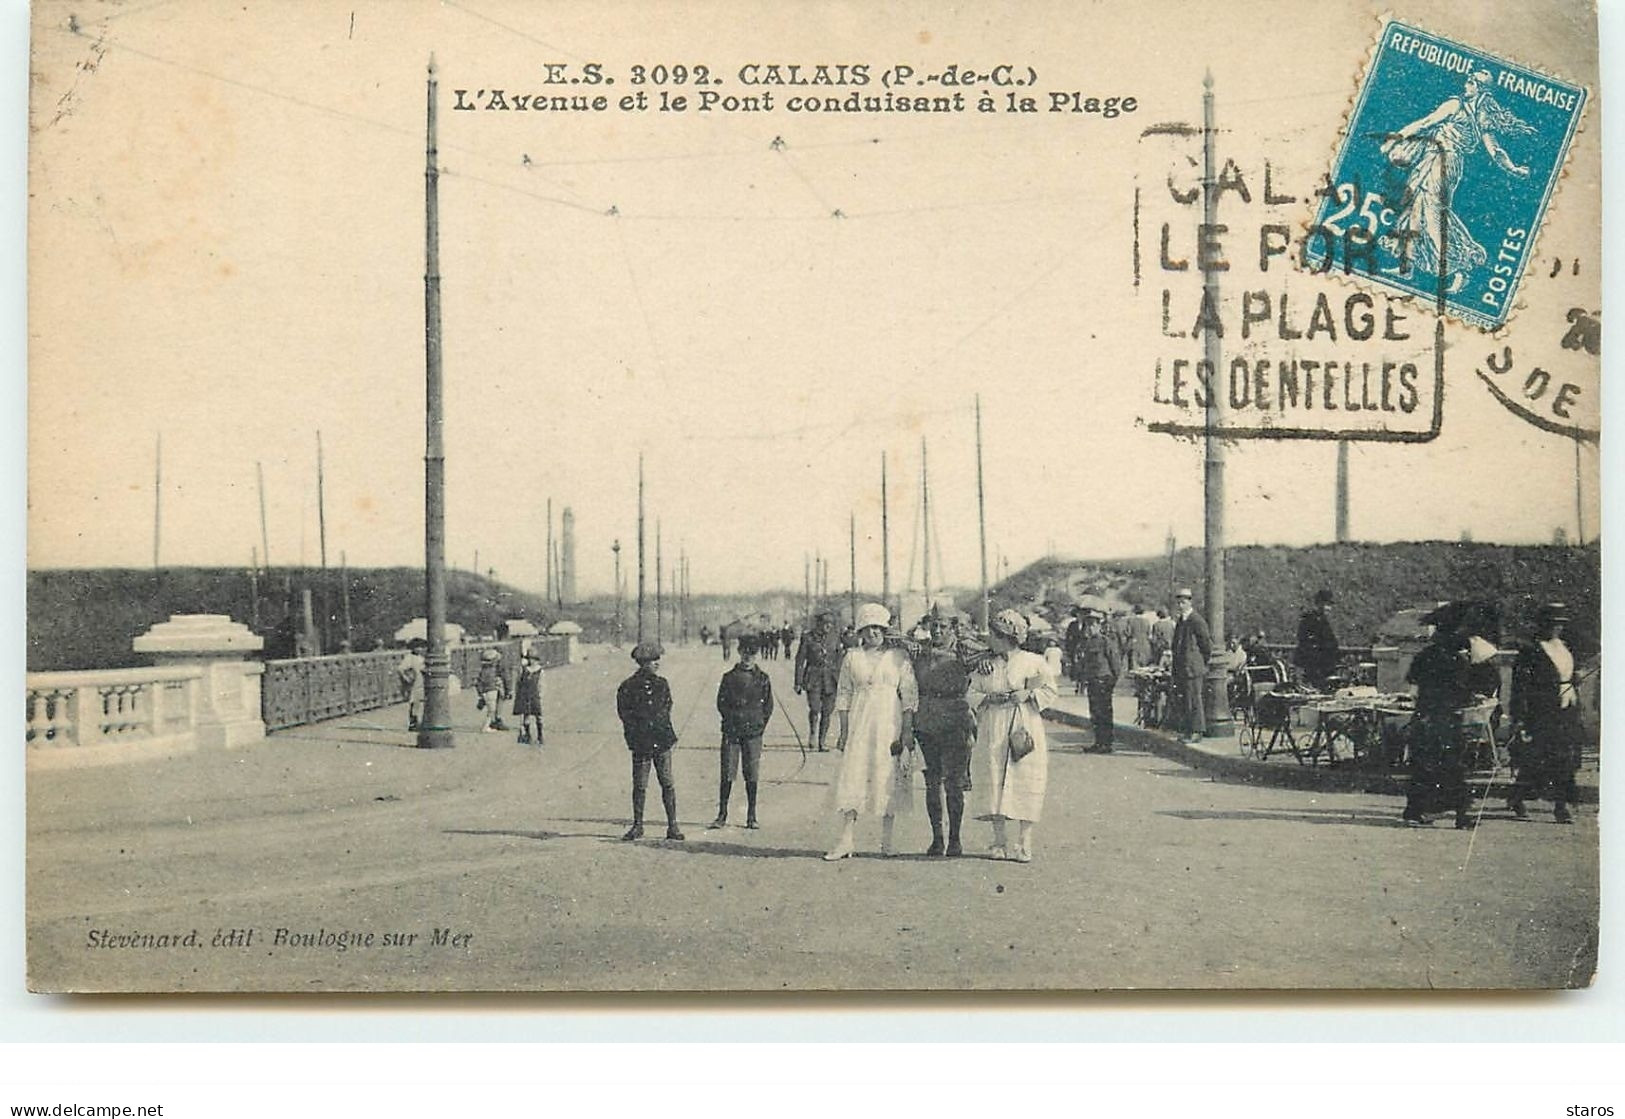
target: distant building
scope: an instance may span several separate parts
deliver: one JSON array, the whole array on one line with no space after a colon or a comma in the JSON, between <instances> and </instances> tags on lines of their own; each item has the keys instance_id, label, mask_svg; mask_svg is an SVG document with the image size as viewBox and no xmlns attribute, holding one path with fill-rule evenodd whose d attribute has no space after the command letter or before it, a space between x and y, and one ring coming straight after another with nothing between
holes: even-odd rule
<instances>
[{"instance_id":1,"label":"distant building","mask_svg":"<svg viewBox=\"0 0 1625 1119\"><path fill-rule=\"evenodd\" d=\"M577 602L574 513L570 507L564 507L562 514L562 530L560 568L560 586L559 591L561 601L571 603Z\"/></svg>"}]
</instances>

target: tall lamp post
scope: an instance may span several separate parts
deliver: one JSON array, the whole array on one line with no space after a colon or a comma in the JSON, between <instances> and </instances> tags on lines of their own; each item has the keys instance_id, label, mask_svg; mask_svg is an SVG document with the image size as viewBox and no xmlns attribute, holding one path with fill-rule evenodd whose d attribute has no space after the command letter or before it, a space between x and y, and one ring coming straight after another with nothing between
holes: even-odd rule
<instances>
[{"instance_id":1,"label":"tall lamp post","mask_svg":"<svg viewBox=\"0 0 1625 1119\"><path fill-rule=\"evenodd\" d=\"M427 636L424 677L424 705L417 743L421 748L448 748L454 745L449 712L449 654L445 640L446 604L444 512L444 466L440 280L438 256L438 178L436 140L436 68L431 54L427 82L425 329L426 359L425 544L425 573Z\"/></svg>"}]
</instances>

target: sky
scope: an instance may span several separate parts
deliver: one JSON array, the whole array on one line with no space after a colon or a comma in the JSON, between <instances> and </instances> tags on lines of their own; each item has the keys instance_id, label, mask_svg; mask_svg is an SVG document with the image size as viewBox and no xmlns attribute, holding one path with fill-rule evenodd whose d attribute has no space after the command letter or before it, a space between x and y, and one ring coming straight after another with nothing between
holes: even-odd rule
<instances>
[{"instance_id":1,"label":"sky","mask_svg":"<svg viewBox=\"0 0 1625 1119\"><path fill-rule=\"evenodd\" d=\"M1156 268L1160 223L1189 250L1196 215L1161 189L1197 149L1141 133L1154 123L1199 120L1203 73L1212 70L1223 152L1249 175L1254 201L1228 196L1220 215L1237 230L1229 307L1244 286L1347 299L1349 284L1259 271L1247 248L1263 220L1308 218L1261 202L1265 160L1279 189L1305 197L1328 165L1375 28L1376 6L1197 5L1144 13L1106 6L801 4L790 21L742 4L248 3L130 0L123 4L39 3L34 19L30 240L29 566L143 566L152 563L156 450L162 437L162 563L245 566L261 543L257 469L264 469L270 561L318 563L317 432L322 437L327 560L359 566L422 562L424 69L432 51L438 64L449 559L537 590L545 578L546 503L575 510L580 591L609 591L613 540L635 555L638 455L644 458L651 566L657 521L667 564L682 550L697 594L800 586L807 556L830 557L832 588L845 587L849 525L856 521L859 584L879 586L881 456L888 464L891 579L903 586L917 552L921 442L928 448L940 579L972 586L978 577L975 399L981 399L989 560L1147 555L1202 541L1202 446L1150 430L1155 361L1196 350L1161 334L1158 294L1193 307L1195 279ZM1501 346L1551 347L1553 316L1597 290L1598 129L1582 127L1539 245L1540 259L1574 259L1578 272L1526 280L1528 304L1504 339L1447 324L1442 430L1427 444L1355 444L1350 455L1352 534L1362 540L1457 539L1540 542L1577 531L1575 442L1534 427L1493 399L1473 371ZM577 76L592 61L617 78L610 101L631 92L634 65L706 65L737 96L746 63L1030 67L1042 88L1137 99L1133 114L807 114L777 106L761 113L453 111L454 90L537 91L550 62ZM1246 442L1227 451L1228 542L1314 544L1332 538L1335 450L1330 442ZM1553 4L1522 5L1487 24L1472 6L1419 3L1395 14L1585 83L1596 81L1595 44ZM1595 449L1577 459L1587 536L1599 513ZM1410 309L1415 335L1400 355L1431 361L1423 313Z\"/></svg>"}]
</instances>

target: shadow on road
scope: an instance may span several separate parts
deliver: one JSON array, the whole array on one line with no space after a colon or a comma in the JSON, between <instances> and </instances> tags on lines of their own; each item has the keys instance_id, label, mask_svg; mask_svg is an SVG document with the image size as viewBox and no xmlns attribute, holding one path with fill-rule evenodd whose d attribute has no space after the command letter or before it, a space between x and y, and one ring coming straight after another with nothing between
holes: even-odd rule
<instances>
[{"instance_id":1,"label":"shadow on road","mask_svg":"<svg viewBox=\"0 0 1625 1119\"><path fill-rule=\"evenodd\" d=\"M1367 827L1397 828L1403 826L1396 812L1329 810L1300 810L1275 812L1264 810L1166 810L1158 813L1163 816L1194 821L1262 821Z\"/></svg>"},{"instance_id":2,"label":"shadow on road","mask_svg":"<svg viewBox=\"0 0 1625 1119\"><path fill-rule=\"evenodd\" d=\"M743 844L691 838L683 842L660 840L654 836L650 836L658 841L652 844L663 850L692 855L780 859L822 859L824 852L818 849L804 849L750 846ZM645 845L649 845L649 840L644 840Z\"/></svg>"},{"instance_id":3,"label":"shadow on road","mask_svg":"<svg viewBox=\"0 0 1625 1119\"><path fill-rule=\"evenodd\" d=\"M503 829L447 829L441 834L477 836L495 836L527 839L541 841L559 838L603 838L598 834L566 833L543 831L527 831Z\"/></svg>"}]
</instances>

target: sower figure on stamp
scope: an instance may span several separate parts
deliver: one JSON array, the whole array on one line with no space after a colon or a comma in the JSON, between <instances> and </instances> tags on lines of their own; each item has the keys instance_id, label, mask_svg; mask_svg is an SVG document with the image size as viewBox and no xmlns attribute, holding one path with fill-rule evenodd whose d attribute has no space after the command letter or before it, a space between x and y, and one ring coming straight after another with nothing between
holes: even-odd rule
<instances>
[{"instance_id":1,"label":"sower figure on stamp","mask_svg":"<svg viewBox=\"0 0 1625 1119\"><path fill-rule=\"evenodd\" d=\"M816 616L814 629L803 636L796 653L794 684L796 694L806 694L809 710L809 740L816 742L818 751L825 751L830 720L834 712L843 648L834 628L834 615L824 610Z\"/></svg>"},{"instance_id":2,"label":"sower figure on stamp","mask_svg":"<svg viewBox=\"0 0 1625 1119\"><path fill-rule=\"evenodd\" d=\"M1511 751L1515 780L1507 804L1518 819L1528 819L1526 800L1550 797L1554 803L1554 820L1562 825L1574 822L1569 806L1577 801L1576 775L1583 736L1573 654L1562 639L1563 627L1569 620L1567 608L1561 602L1543 605L1537 615L1535 640L1520 648L1512 673L1510 712L1518 727Z\"/></svg>"},{"instance_id":3,"label":"sower figure on stamp","mask_svg":"<svg viewBox=\"0 0 1625 1119\"><path fill-rule=\"evenodd\" d=\"M719 802L717 815L710 828L726 827L733 780L742 768L747 798L747 828L758 829L758 787L763 734L774 708L771 680L755 663L758 639L746 634L738 639L738 662L722 677L716 700L721 720L722 738L720 756ZM776 635L770 632L760 640L776 644Z\"/></svg>"},{"instance_id":4,"label":"sower figure on stamp","mask_svg":"<svg viewBox=\"0 0 1625 1119\"><path fill-rule=\"evenodd\" d=\"M672 840L685 839L677 824L676 792L672 768L672 748L678 740L671 721L672 699L668 682L657 673L664 649L656 642L642 642L633 649L632 657L638 664L637 670L620 685L617 694L617 708L632 761L632 796L633 822L622 839L635 841L644 835L643 818L649 771L653 767L659 780L668 827L666 837Z\"/></svg>"},{"instance_id":5,"label":"sower figure on stamp","mask_svg":"<svg viewBox=\"0 0 1625 1119\"><path fill-rule=\"evenodd\" d=\"M1113 717L1112 696L1121 671L1121 661L1115 641L1104 632L1102 615L1097 611L1087 609L1083 615L1084 636L1078 642L1075 672L1079 687L1087 693L1094 738L1093 743L1085 752L1105 754L1113 750Z\"/></svg>"},{"instance_id":6,"label":"sower figure on stamp","mask_svg":"<svg viewBox=\"0 0 1625 1119\"><path fill-rule=\"evenodd\" d=\"M967 670L959 655L955 619L943 611L933 611L927 621L928 645L920 647L912 659L919 701L913 727L924 765L926 808L934 837L925 855L956 857L962 855L961 832L966 793L971 787L970 758L977 727L966 698L969 681ZM945 793L947 814L947 837L944 843L943 818Z\"/></svg>"}]
</instances>

